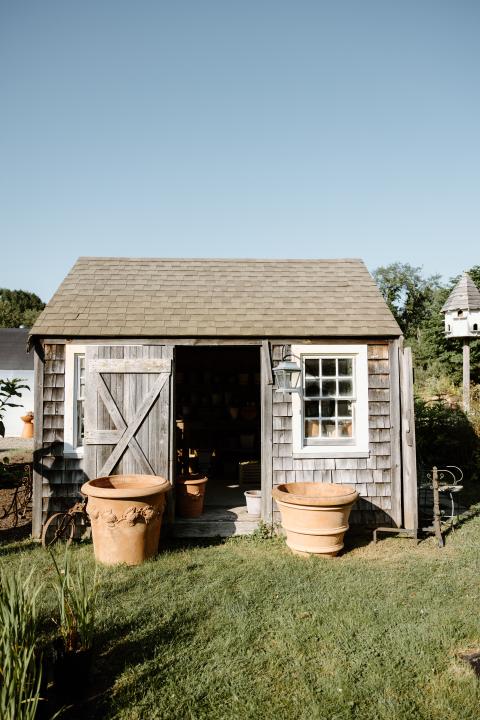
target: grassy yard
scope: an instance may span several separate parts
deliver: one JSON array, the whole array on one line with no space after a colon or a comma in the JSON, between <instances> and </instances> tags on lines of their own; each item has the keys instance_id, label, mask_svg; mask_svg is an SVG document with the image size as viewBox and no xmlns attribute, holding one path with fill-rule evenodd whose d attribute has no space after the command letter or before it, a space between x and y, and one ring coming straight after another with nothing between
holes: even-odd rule
<instances>
[{"instance_id":1,"label":"grassy yard","mask_svg":"<svg viewBox=\"0 0 480 720\"><path fill-rule=\"evenodd\" d=\"M358 547L337 560L303 559L291 555L281 540L234 539L219 545L172 547L140 568L101 569L98 597L98 629L94 675L85 704L64 717L145 719L156 718L302 720L328 719L429 720L478 719L480 696L477 679L470 667L456 657L458 652L480 646L479 591L480 517L468 521L448 539L444 550L437 549L431 539L417 547L412 541L390 538L374 546ZM0 545L0 565L16 569L36 566L40 580L47 582L52 567L49 555L31 543ZM91 545L73 549L75 559L94 570ZM53 594L45 589L43 604L46 629L53 605Z\"/></svg>"}]
</instances>

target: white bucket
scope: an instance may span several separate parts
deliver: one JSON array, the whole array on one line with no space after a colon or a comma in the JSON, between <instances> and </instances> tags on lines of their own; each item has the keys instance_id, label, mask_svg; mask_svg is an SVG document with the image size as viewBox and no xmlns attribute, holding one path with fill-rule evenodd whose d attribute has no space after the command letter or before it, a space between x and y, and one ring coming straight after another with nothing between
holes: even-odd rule
<instances>
[{"instance_id":1,"label":"white bucket","mask_svg":"<svg viewBox=\"0 0 480 720\"><path fill-rule=\"evenodd\" d=\"M246 500L247 510L248 514L259 517L261 514L261 490L248 490L244 492Z\"/></svg>"}]
</instances>

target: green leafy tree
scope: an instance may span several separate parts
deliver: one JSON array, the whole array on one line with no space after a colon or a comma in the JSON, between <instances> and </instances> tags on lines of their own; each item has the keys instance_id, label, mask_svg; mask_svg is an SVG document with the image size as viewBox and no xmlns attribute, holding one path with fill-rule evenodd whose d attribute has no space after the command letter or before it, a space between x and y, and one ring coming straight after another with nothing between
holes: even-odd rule
<instances>
[{"instance_id":1,"label":"green leafy tree","mask_svg":"<svg viewBox=\"0 0 480 720\"><path fill-rule=\"evenodd\" d=\"M444 286L438 289L434 294L429 307L429 311L418 327L415 340L411 344L417 370L424 375L444 375L457 385L461 384L463 372L462 366L463 360L462 352L463 340L459 338L446 338L444 332L444 317L441 308L459 279L458 276L453 278ZM470 364L471 372L471 381L476 384L480 383L480 340L472 339L470 344L471 360ZM475 266L468 271L475 284L480 288L480 266Z\"/></svg>"},{"instance_id":2,"label":"green leafy tree","mask_svg":"<svg viewBox=\"0 0 480 720\"><path fill-rule=\"evenodd\" d=\"M37 295L33 293L21 290L11 290L4 288L0 288L0 327L4 327L15 328L23 325L27 327L31 327L42 310L46 306Z\"/></svg>"},{"instance_id":3,"label":"green leafy tree","mask_svg":"<svg viewBox=\"0 0 480 720\"><path fill-rule=\"evenodd\" d=\"M374 270L373 275L383 295L404 333L407 342L412 348L417 379L417 386L425 384L428 379L443 376L458 385L462 380L462 339L446 338L444 332L444 317L441 308L458 280L458 276L445 283L441 283L438 275L423 277L421 269L408 264L394 263ZM471 342L471 378L473 383L480 383L480 341L474 338ZM469 270L470 275L480 289L480 266L476 265Z\"/></svg>"},{"instance_id":4,"label":"green leafy tree","mask_svg":"<svg viewBox=\"0 0 480 720\"><path fill-rule=\"evenodd\" d=\"M5 437L5 428L3 420L7 407L19 407L20 403L11 402L12 398L16 397L20 398L22 394L20 391L24 389L30 389L28 385L22 384L23 380L18 378L14 378L10 380L0 379L0 436Z\"/></svg>"},{"instance_id":5,"label":"green leafy tree","mask_svg":"<svg viewBox=\"0 0 480 720\"><path fill-rule=\"evenodd\" d=\"M377 268L373 273L374 278L384 298L400 326L404 335L408 339L415 336L421 323L428 317L437 292L441 288L439 275L423 278L420 267L414 267L407 263L395 263Z\"/></svg>"}]
</instances>

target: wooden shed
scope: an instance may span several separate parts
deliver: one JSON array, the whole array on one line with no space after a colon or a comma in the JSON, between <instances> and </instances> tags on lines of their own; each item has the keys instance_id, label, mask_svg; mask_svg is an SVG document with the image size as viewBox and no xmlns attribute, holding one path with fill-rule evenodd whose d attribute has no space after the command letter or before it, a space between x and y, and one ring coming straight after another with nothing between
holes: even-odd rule
<instances>
[{"instance_id":1,"label":"wooden shed","mask_svg":"<svg viewBox=\"0 0 480 720\"><path fill-rule=\"evenodd\" d=\"M262 520L268 524L278 519L271 495L272 485L295 481L339 482L355 485L361 495L350 520L365 526L391 525L413 529L416 525L416 480L410 351L403 349L401 331L362 261L354 259L328 260L280 260L79 258L31 330L30 341L35 353L35 449L33 535L38 537L47 515L72 503L85 479L111 474L137 472L166 476L174 486L179 473L196 470L208 474L205 514L194 521L176 518L173 492L167 515L171 532L186 536L223 536L251 532L258 523L245 513L244 489L258 484L262 491ZM301 368L300 391L291 395L276 391L272 369L286 356L293 355Z\"/></svg>"}]
</instances>

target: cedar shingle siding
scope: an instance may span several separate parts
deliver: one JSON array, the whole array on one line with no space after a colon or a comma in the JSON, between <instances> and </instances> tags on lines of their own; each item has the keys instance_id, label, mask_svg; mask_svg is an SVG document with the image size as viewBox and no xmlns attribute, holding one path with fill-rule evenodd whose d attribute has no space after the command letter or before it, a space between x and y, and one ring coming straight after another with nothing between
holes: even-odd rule
<instances>
[{"instance_id":1,"label":"cedar shingle siding","mask_svg":"<svg viewBox=\"0 0 480 720\"><path fill-rule=\"evenodd\" d=\"M361 497L351 514L351 522L369 526L391 524L391 519L400 520L398 509L393 507L393 467L391 441L391 430L392 424L390 398L390 368L388 343L370 342L368 348L369 420L369 438L370 456L366 458L294 458L292 447L292 409L291 396L275 392L273 398L273 486L288 482L311 482L342 483L355 486ZM277 346L273 348L273 361L278 362L282 358L283 347ZM279 513L274 511L274 521L279 521Z\"/></svg>"}]
</instances>

